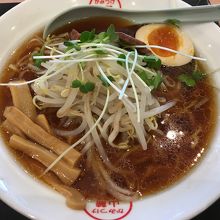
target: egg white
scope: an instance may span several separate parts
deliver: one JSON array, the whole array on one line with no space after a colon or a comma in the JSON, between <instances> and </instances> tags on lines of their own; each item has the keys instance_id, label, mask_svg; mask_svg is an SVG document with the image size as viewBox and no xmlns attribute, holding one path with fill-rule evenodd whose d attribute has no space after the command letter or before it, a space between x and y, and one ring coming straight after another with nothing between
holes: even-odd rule
<instances>
[{"instance_id":1,"label":"egg white","mask_svg":"<svg viewBox=\"0 0 220 220\"><path fill-rule=\"evenodd\" d=\"M178 51L184 54L193 56L194 54L194 47L192 42L190 38L177 27L173 26L172 26L177 34L180 43L179 46ZM151 49L148 49L155 55L160 58L163 65L170 66L180 66L184 65L188 63L192 60L192 58L186 57L179 54L176 54L166 57L161 56L157 54ZM169 24L148 24L150 25L145 25L139 28L136 33L135 38L143 42L147 45L149 45L148 38L149 34L153 32L152 31L156 30L159 28L165 27Z\"/></svg>"}]
</instances>

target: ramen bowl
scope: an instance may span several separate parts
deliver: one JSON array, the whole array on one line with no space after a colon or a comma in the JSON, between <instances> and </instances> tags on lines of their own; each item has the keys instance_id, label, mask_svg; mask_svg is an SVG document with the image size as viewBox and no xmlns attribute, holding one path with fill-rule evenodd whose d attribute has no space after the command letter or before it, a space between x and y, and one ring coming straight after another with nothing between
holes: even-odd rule
<instances>
[{"instance_id":1,"label":"ramen bowl","mask_svg":"<svg viewBox=\"0 0 220 220\"><path fill-rule=\"evenodd\" d=\"M198 166L193 169L187 176L172 186L161 192L146 197L133 203L124 204L116 203L113 201L101 201L88 203L85 211L77 211L69 209L65 204L64 198L48 187L32 177L19 166L10 153L1 139L0 151L0 198L10 206L19 212L30 218L47 220L52 219L86 219L122 219L124 218L132 220L136 218L141 220L150 219L189 219L204 210L219 197L220 193L219 187L220 183L220 139L217 135L220 130L219 120L217 120L214 134L208 151ZM3 42L0 46L1 51L0 60L0 68L2 69L11 55L15 53L15 49L33 34L40 30L55 16L61 12L73 7L84 5L96 5L106 7L114 7L126 10L161 9L175 7L183 7L187 5L181 1L155 0L153 2L149 0L120 1L70 0L40 0L36 1L32 0L27 0L14 8L0 18L0 26L3 31L2 35ZM208 72L214 72L213 77L213 83L216 87L220 84L218 74L219 64L218 60L220 47L219 41L220 37L220 29L213 23L205 24L193 24L183 25L183 29L192 39L199 56L207 58L207 62L204 66ZM219 94L216 92L217 100L217 109L219 109ZM92 16L88 14L84 17Z\"/></svg>"}]
</instances>

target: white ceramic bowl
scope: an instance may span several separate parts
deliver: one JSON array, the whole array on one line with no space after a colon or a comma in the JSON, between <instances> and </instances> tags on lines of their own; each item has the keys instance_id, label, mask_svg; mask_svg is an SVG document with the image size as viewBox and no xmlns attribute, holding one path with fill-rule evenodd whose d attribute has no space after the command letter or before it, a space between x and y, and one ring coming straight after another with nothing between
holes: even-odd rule
<instances>
[{"instance_id":1,"label":"white ceramic bowl","mask_svg":"<svg viewBox=\"0 0 220 220\"><path fill-rule=\"evenodd\" d=\"M218 119L216 130L216 134L213 140L209 151L199 166L194 169L189 175L177 184L160 193L145 198L141 201L135 202L130 213L125 219L132 220L136 219L141 220L187 219L191 218L206 208L220 196L220 139L217 135L220 131L220 124ZM83 211L74 211L66 207L64 198L43 184L35 180L22 170L14 160L9 153L3 142L0 139L0 198L13 208L30 218L46 220L58 220L62 219L69 220L86 220L92 219ZM51 18L60 12L69 8L81 5L95 4L97 2L103 2L100 0L27 0L14 8L0 18L1 39L0 50L0 68L2 68L10 55L24 40L44 26ZM220 30L215 24L190 25L184 26L185 31L191 36L200 55L208 58L208 69L214 70L220 67L219 59L220 43ZM179 0L153 0L104 0L105 3L109 3L114 2L113 7L117 7L121 6L123 10L136 9L139 10L188 6ZM215 82L219 85L219 77L215 74Z\"/></svg>"}]
</instances>

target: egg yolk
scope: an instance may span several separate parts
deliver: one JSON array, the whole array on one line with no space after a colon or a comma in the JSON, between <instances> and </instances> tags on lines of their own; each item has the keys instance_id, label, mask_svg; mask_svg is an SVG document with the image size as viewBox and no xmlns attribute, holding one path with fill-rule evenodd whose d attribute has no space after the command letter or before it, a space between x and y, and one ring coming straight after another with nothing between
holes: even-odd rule
<instances>
[{"instance_id":1,"label":"egg yolk","mask_svg":"<svg viewBox=\"0 0 220 220\"><path fill-rule=\"evenodd\" d=\"M166 47L174 50L178 50L180 44L178 34L174 28L175 27L169 26L162 26L164 27L160 27L151 32L148 36L148 41L149 45L156 45ZM173 56L176 54L174 53L160 49L152 49L154 53L158 55L158 56L165 57Z\"/></svg>"}]
</instances>

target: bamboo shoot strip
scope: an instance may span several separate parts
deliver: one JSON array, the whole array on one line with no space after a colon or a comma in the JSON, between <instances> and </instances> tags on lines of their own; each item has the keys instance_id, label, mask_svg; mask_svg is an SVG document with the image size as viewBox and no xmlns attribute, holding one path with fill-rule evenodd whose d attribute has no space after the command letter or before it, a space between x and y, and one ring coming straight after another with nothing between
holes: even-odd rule
<instances>
[{"instance_id":1,"label":"bamboo shoot strip","mask_svg":"<svg viewBox=\"0 0 220 220\"><path fill-rule=\"evenodd\" d=\"M58 155L62 154L64 151L70 147L67 143L64 142L52 135L46 132L46 131L36 124L29 118L17 108L10 106L12 107L7 107L4 112L4 116L8 119L8 121L21 130L27 136L41 145L51 150ZM71 149L64 157L64 158L70 165L74 165L81 155L79 152L74 149Z\"/></svg>"},{"instance_id":2,"label":"bamboo shoot strip","mask_svg":"<svg viewBox=\"0 0 220 220\"><path fill-rule=\"evenodd\" d=\"M6 119L2 124L1 126L6 132L10 132L11 134L15 134L17 135L25 138L25 136L23 132L19 129L16 127Z\"/></svg>"},{"instance_id":3,"label":"bamboo shoot strip","mask_svg":"<svg viewBox=\"0 0 220 220\"><path fill-rule=\"evenodd\" d=\"M86 201L83 195L77 190L71 187L63 185L54 185L55 190L57 191L66 197L66 202L67 206L73 209L79 210L83 210L84 209L86 205Z\"/></svg>"},{"instance_id":4,"label":"bamboo shoot strip","mask_svg":"<svg viewBox=\"0 0 220 220\"><path fill-rule=\"evenodd\" d=\"M44 165L44 166L48 167L57 157L54 153L50 152L41 146L25 139L16 135L12 135L9 141L10 146L16 150L20 151L31 157L31 158L35 159ZM50 170L55 173L62 182L67 185L72 185L75 180L76 180L80 173L80 170L76 168L70 168L68 165L61 161L60 161Z\"/></svg>"},{"instance_id":5,"label":"bamboo shoot strip","mask_svg":"<svg viewBox=\"0 0 220 220\"><path fill-rule=\"evenodd\" d=\"M66 186L63 184L61 182L53 172L49 172L44 175L40 178L46 183L49 185L55 190L61 194L66 198L66 202L67 206L73 209L82 210L85 208L86 204L86 200L82 194L76 189L75 189L72 187ZM41 166L39 166L38 162L34 160L33 160L32 164L32 168L33 168L36 174L36 175L41 176L44 171L44 168Z\"/></svg>"},{"instance_id":6,"label":"bamboo shoot strip","mask_svg":"<svg viewBox=\"0 0 220 220\"><path fill-rule=\"evenodd\" d=\"M40 114L36 117L35 121L38 125L42 127L44 130L50 134L52 134L52 132L50 126L46 117L44 114Z\"/></svg>"},{"instance_id":7,"label":"bamboo shoot strip","mask_svg":"<svg viewBox=\"0 0 220 220\"><path fill-rule=\"evenodd\" d=\"M32 100L32 96L29 88L28 85L14 86L10 86L10 83L9 86L11 93L14 106L16 107L26 115L33 120L35 119L37 115L35 106L34 105ZM24 82L26 81L17 81L15 82L20 83Z\"/></svg>"}]
</instances>

